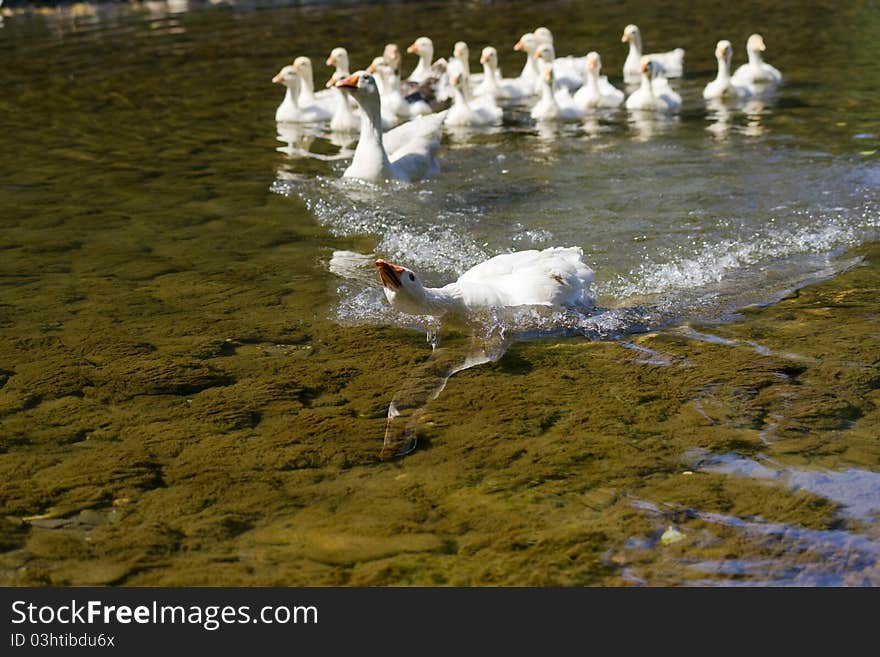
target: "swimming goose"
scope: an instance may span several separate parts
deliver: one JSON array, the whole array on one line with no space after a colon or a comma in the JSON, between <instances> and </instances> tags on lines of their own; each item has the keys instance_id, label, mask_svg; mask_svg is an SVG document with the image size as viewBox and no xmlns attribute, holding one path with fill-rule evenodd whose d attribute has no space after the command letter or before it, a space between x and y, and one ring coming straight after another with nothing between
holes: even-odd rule
<instances>
[{"instance_id":1,"label":"swimming goose","mask_svg":"<svg viewBox=\"0 0 880 657\"><path fill-rule=\"evenodd\" d=\"M541 56L551 47L543 43L534 54L543 70L541 76L542 86L540 99L532 108L530 114L531 118L537 121L568 121L579 120L584 117L584 111L574 105L574 101L567 88L554 91L554 76L552 64Z\"/></svg>"},{"instance_id":2,"label":"swimming goose","mask_svg":"<svg viewBox=\"0 0 880 657\"><path fill-rule=\"evenodd\" d=\"M623 77L631 82L641 77L642 45L640 30L636 25L630 24L624 30L621 41L629 43L629 51L623 67ZM662 53L655 53L646 55L655 61L655 67L654 76L661 77L680 77L683 73L683 60L685 52L681 47L674 50Z\"/></svg>"},{"instance_id":3,"label":"swimming goose","mask_svg":"<svg viewBox=\"0 0 880 657\"><path fill-rule=\"evenodd\" d=\"M750 35L747 42L748 63L738 67L732 77L733 84L744 86L754 84L778 84L782 79L782 75L778 69L763 61L762 53L767 49L763 37L758 33Z\"/></svg>"},{"instance_id":4,"label":"swimming goose","mask_svg":"<svg viewBox=\"0 0 880 657\"><path fill-rule=\"evenodd\" d=\"M564 86L573 92L580 88L585 82L584 70L587 63L586 57L566 56L556 56L552 32L547 27L538 27L533 33L540 43L546 44L554 48L553 67L554 78L556 86Z\"/></svg>"},{"instance_id":5,"label":"swimming goose","mask_svg":"<svg viewBox=\"0 0 880 657\"><path fill-rule=\"evenodd\" d=\"M407 314L441 316L449 314L464 317L482 309L530 306L590 308L595 304L590 289L595 276L592 269L583 262L583 250L578 247L552 247L542 250L529 250L498 255L472 267L454 282L439 288L425 288L413 270L381 260L375 262L382 283L385 297L394 309Z\"/></svg>"},{"instance_id":6,"label":"swimming goose","mask_svg":"<svg viewBox=\"0 0 880 657\"><path fill-rule=\"evenodd\" d=\"M735 84L731 78L730 71L733 49L729 40L721 40L717 42L715 53L718 65L718 70L716 78L704 87L703 96L705 100L732 99L743 99L752 95L747 86Z\"/></svg>"},{"instance_id":7,"label":"swimming goose","mask_svg":"<svg viewBox=\"0 0 880 657\"><path fill-rule=\"evenodd\" d=\"M502 121L503 110L498 107L493 96L484 95L470 101L465 94L466 77L459 68L455 67L450 76L450 83L452 87L454 96L453 103L447 114L444 123L449 126L477 126L500 125Z\"/></svg>"},{"instance_id":8,"label":"swimming goose","mask_svg":"<svg viewBox=\"0 0 880 657\"><path fill-rule=\"evenodd\" d=\"M460 75L460 84L459 88L469 102L473 97L471 82L471 77L469 59L469 49L467 43L463 41L457 41L454 46L453 55L450 64L452 68L450 75L455 71L458 71Z\"/></svg>"},{"instance_id":9,"label":"swimming goose","mask_svg":"<svg viewBox=\"0 0 880 657\"><path fill-rule=\"evenodd\" d=\"M319 106L331 113L335 110L336 95L330 90L323 90L317 93L314 90L314 79L313 70L310 58L303 56L299 56L293 61L293 66L300 78L301 83L298 101L301 107L305 107L313 105Z\"/></svg>"},{"instance_id":10,"label":"swimming goose","mask_svg":"<svg viewBox=\"0 0 880 657\"><path fill-rule=\"evenodd\" d=\"M523 97L522 89L515 79L506 79L502 77L498 67L498 59L497 50L491 46L486 46L481 53L480 61L484 71L482 81L474 90L474 97L490 96L495 99L511 99Z\"/></svg>"},{"instance_id":11,"label":"swimming goose","mask_svg":"<svg viewBox=\"0 0 880 657\"><path fill-rule=\"evenodd\" d=\"M300 94L301 81L293 65L288 65L283 67L277 75L273 77L272 82L278 84L283 84L286 88L284 99L277 108L275 118L277 122L289 122L306 123L327 121L332 118L331 112L318 105L301 106L298 101Z\"/></svg>"},{"instance_id":12,"label":"swimming goose","mask_svg":"<svg viewBox=\"0 0 880 657\"><path fill-rule=\"evenodd\" d=\"M411 54L416 54L419 58L418 64L408 77L407 79L412 82L419 83L423 82L429 77L434 74L432 67L434 48L432 40L428 37L423 36L418 38L407 48L407 52Z\"/></svg>"},{"instance_id":13,"label":"swimming goose","mask_svg":"<svg viewBox=\"0 0 880 657\"><path fill-rule=\"evenodd\" d=\"M352 95L361 108L361 122L360 135L353 159L343 176L372 181L389 180L412 181L430 177L440 170L435 156L439 143L435 122L417 119L420 123L395 137L388 137L396 143L387 152L383 142L381 122L381 98L374 76L364 71L359 71L346 78L337 82L335 86Z\"/></svg>"},{"instance_id":14,"label":"swimming goose","mask_svg":"<svg viewBox=\"0 0 880 657\"><path fill-rule=\"evenodd\" d=\"M534 55L540 43L533 33L525 33L514 46L514 50L525 52L526 56L526 61L521 72L519 77L515 79L521 88L523 95L527 96L540 94L541 76L537 61L535 60Z\"/></svg>"},{"instance_id":15,"label":"swimming goose","mask_svg":"<svg viewBox=\"0 0 880 657\"><path fill-rule=\"evenodd\" d=\"M331 131L342 133L349 133L358 132L361 124L360 119L351 108L349 98L340 89L336 87L336 82L349 76L351 74L344 71L340 73L338 67L326 84L337 96L334 113L330 121L330 127Z\"/></svg>"},{"instance_id":16,"label":"swimming goose","mask_svg":"<svg viewBox=\"0 0 880 657\"><path fill-rule=\"evenodd\" d=\"M601 60L598 52L592 51L586 55L586 79L584 85L574 94L574 104L581 109L598 108L612 108L620 106L624 100L624 93L609 83L606 76L600 76L601 66Z\"/></svg>"},{"instance_id":17,"label":"swimming goose","mask_svg":"<svg viewBox=\"0 0 880 657\"><path fill-rule=\"evenodd\" d=\"M641 80L640 87L627 98L625 103L626 109L633 110L655 111L665 113L675 113L681 108L681 97L669 87L668 82L663 78L655 78L659 65L649 56L645 56L642 61L641 70Z\"/></svg>"},{"instance_id":18,"label":"swimming goose","mask_svg":"<svg viewBox=\"0 0 880 657\"><path fill-rule=\"evenodd\" d=\"M432 113L432 109L428 103L418 98L412 98L412 102L402 96L400 89L400 78L392 66L388 64L388 59L384 56L376 57L366 70L376 76L381 96L383 120L386 124L391 121L390 117L395 117L392 124L396 125L400 121L396 119L407 119L420 115Z\"/></svg>"}]
</instances>

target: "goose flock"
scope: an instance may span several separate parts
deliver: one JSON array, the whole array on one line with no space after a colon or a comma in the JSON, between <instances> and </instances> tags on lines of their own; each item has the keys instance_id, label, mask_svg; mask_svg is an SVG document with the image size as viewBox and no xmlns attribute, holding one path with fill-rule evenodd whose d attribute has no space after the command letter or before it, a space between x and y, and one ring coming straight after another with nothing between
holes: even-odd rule
<instances>
[{"instance_id":1,"label":"goose flock","mask_svg":"<svg viewBox=\"0 0 880 657\"><path fill-rule=\"evenodd\" d=\"M429 178L440 171L437 154L444 128L502 126L506 107L528 108L531 119L539 123L583 120L596 110L621 108L634 113L678 114L683 101L670 80L684 75L684 49L645 54L640 29L627 24L620 39L630 47L621 73L626 89L617 88L601 72L601 56L593 50L582 56L556 57L552 33L544 26L522 35L512 49L526 55L518 76L502 77L497 48L486 45L478 58L483 72L471 72L468 43L457 41L449 59L434 59L434 44L428 36L420 36L405 51L418 59L410 75L403 77L403 57L397 44L389 44L368 66L352 73L346 48L335 47L325 62L335 69L323 90L315 91L311 60L300 55L271 80L287 88L275 116L279 125L291 123L324 123L333 131L360 135L350 164L342 177L374 182L393 180L411 182ZM375 263L387 300L399 312L416 315L466 315L482 308L532 305L591 307L594 273L584 262L581 248L554 247L499 255L471 268L456 281L440 288L425 288L414 271L379 259ZM748 62L732 71L733 46L729 40L718 41L715 51L718 69L716 78L705 86L702 97L710 103L725 101L736 103L771 90L783 80L780 72L762 59L766 46L761 34L752 34L747 41Z\"/></svg>"}]
</instances>

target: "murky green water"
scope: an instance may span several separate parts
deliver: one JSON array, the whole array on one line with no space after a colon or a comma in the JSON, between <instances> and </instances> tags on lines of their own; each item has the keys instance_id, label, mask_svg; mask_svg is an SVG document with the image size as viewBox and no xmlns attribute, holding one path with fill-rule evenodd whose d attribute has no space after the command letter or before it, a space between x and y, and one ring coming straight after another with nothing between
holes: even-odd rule
<instances>
[{"instance_id":1,"label":"murky green water","mask_svg":"<svg viewBox=\"0 0 880 657\"><path fill-rule=\"evenodd\" d=\"M0 581L6 584L546 585L717 584L876 585L880 582L880 397L877 85L880 81L880 15L870 3L750 3L726 6L575 3L422 3L340 7L182 6L159 3L8 17L0 31L0 116L0 497ZM280 92L268 80L296 54L311 55L318 74L331 47L346 45L354 62L366 63L389 40L405 45L424 32L446 56L458 39L498 46L506 76L522 65L512 46L521 33L544 23L554 30L559 55L598 49L615 84L626 52L619 35L628 22L639 22L649 49L687 48L683 113L674 121L639 124L622 111L587 124L548 129L531 126L521 108L508 108L502 130L445 137L438 178L406 188L353 189L337 182L346 161L286 152L272 119ZM342 278L328 268L334 250L348 250L402 260L439 282L504 249L581 244L596 271L601 315L531 333L495 362L456 373L419 420L418 450L394 462L378 461L390 399L430 364L426 338L384 307L373 272ZM778 96L752 112L707 110L699 92L713 74L715 41L730 37L741 62L745 37L762 31L770 60L787 76ZM322 133L294 135L294 146L332 157L340 147ZM443 349L463 349L464 336L444 333Z\"/></svg>"}]
</instances>

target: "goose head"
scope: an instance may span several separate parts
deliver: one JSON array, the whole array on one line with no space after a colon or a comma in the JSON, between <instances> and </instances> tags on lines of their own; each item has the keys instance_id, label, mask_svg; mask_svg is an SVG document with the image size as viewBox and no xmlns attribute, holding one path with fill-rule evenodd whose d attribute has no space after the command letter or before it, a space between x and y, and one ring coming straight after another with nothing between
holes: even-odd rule
<instances>
[{"instance_id":1,"label":"goose head","mask_svg":"<svg viewBox=\"0 0 880 657\"><path fill-rule=\"evenodd\" d=\"M429 60L433 58L433 54L434 50L433 43L429 37L422 36L418 38L407 48L407 52Z\"/></svg>"},{"instance_id":2,"label":"goose head","mask_svg":"<svg viewBox=\"0 0 880 657\"><path fill-rule=\"evenodd\" d=\"M336 82L335 86L345 92L351 93L354 98L361 104L368 102L372 99L376 99L372 102L378 102L379 98L379 90L374 76L366 71L361 70L356 72L351 75Z\"/></svg>"},{"instance_id":3,"label":"goose head","mask_svg":"<svg viewBox=\"0 0 880 657\"><path fill-rule=\"evenodd\" d=\"M554 58L553 47L548 44L540 44L533 54L535 59L550 65L552 66L552 63Z\"/></svg>"},{"instance_id":4,"label":"goose head","mask_svg":"<svg viewBox=\"0 0 880 657\"><path fill-rule=\"evenodd\" d=\"M400 67L402 63L402 56L398 45L394 43L390 43L385 46L382 56L386 63L391 67L392 71L396 73L400 71Z\"/></svg>"},{"instance_id":5,"label":"goose head","mask_svg":"<svg viewBox=\"0 0 880 657\"><path fill-rule=\"evenodd\" d=\"M641 60L640 68L643 76L649 80L653 79L661 69L660 65L653 59L649 56L643 56Z\"/></svg>"},{"instance_id":6,"label":"goose head","mask_svg":"<svg viewBox=\"0 0 880 657\"><path fill-rule=\"evenodd\" d=\"M378 259L375 263L383 288L384 293L391 306L401 312L412 314L426 314L429 304L426 291L419 278L412 270Z\"/></svg>"},{"instance_id":7,"label":"goose head","mask_svg":"<svg viewBox=\"0 0 880 657\"><path fill-rule=\"evenodd\" d=\"M530 55L534 53L538 45L538 41L533 33L527 33L522 35L518 42L514 45L514 50L519 51L523 51Z\"/></svg>"},{"instance_id":8,"label":"goose head","mask_svg":"<svg viewBox=\"0 0 880 657\"><path fill-rule=\"evenodd\" d=\"M533 34L539 43L546 44L552 46L554 42L553 36L551 31L546 27L542 26L534 30Z\"/></svg>"},{"instance_id":9,"label":"goose head","mask_svg":"<svg viewBox=\"0 0 880 657\"><path fill-rule=\"evenodd\" d=\"M729 71L733 53L732 45L729 40L719 40L716 46L715 54L719 67L719 72L724 71L730 72Z\"/></svg>"},{"instance_id":10,"label":"goose head","mask_svg":"<svg viewBox=\"0 0 880 657\"><path fill-rule=\"evenodd\" d=\"M601 60L599 55L596 51L592 51L586 54L586 67L589 72L597 76L599 75L601 68Z\"/></svg>"},{"instance_id":11,"label":"goose head","mask_svg":"<svg viewBox=\"0 0 880 657\"><path fill-rule=\"evenodd\" d=\"M498 60L497 51L493 46L487 46L481 51L480 62L482 64L488 64L491 70L497 69Z\"/></svg>"},{"instance_id":12,"label":"goose head","mask_svg":"<svg viewBox=\"0 0 880 657\"><path fill-rule=\"evenodd\" d=\"M349 57L346 49L342 47L336 47L331 52L326 62L326 66L334 66L341 70L349 70Z\"/></svg>"},{"instance_id":13,"label":"goose head","mask_svg":"<svg viewBox=\"0 0 880 657\"><path fill-rule=\"evenodd\" d=\"M300 77L304 79L312 77L313 71L310 58L303 56L299 56L294 60L293 65Z\"/></svg>"},{"instance_id":14,"label":"goose head","mask_svg":"<svg viewBox=\"0 0 880 657\"><path fill-rule=\"evenodd\" d=\"M751 53L754 52L763 52L767 49L762 35L756 33L749 36L747 43L747 51Z\"/></svg>"},{"instance_id":15,"label":"goose head","mask_svg":"<svg viewBox=\"0 0 880 657\"><path fill-rule=\"evenodd\" d=\"M767 49L762 35L755 33L750 36L747 41L747 52L749 61L760 64L763 60L762 53Z\"/></svg>"},{"instance_id":16,"label":"goose head","mask_svg":"<svg viewBox=\"0 0 880 657\"><path fill-rule=\"evenodd\" d=\"M454 44L453 56L461 62L465 66L467 66L469 58L469 49L467 43L463 41L459 41Z\"/></svg>"},{"instance_id":17,"label":"goose head","mask_svg":"<svg viewBox=\"0 0 880 657\"><path fill-rule=\"evenodd\" d=\"M621 42L628 42L640 51L641 49L641 38L639 29L635 24L630 24L625 27L621 38Z\"/></svg>"},{"instance_id":18,"label":"goose head","mask_svg":"<svg viewBox=\"0 0 880 657\"><path fill-rule=\"evenodd\" d=\"M300 80L294 65L286 65L272 78L272 82L278 84L282 84L295 92L299 89Z\"/></svg>"}]
</instances>

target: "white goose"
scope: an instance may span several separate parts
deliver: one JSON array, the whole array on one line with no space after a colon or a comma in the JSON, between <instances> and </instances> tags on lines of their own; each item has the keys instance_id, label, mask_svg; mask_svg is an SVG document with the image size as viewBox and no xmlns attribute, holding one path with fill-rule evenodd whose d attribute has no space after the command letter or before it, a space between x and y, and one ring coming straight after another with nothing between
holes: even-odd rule
<instances>
[{"instance_id":1,"label":"white goose","mask_svg":"<svg viewBox=\"0 0 880 657\"><path fill-rule=\"evenodd\" d=\"M585 84L574 94L574 105L581 109L604 108L614 108L620 106L624 100L624 92L614 87L608 80L606 76L600 76L601 66L601 60L598 52L592 51L586 55L586 64L585 69L586 73Z\"/></svg>"},{"instance_id":2,"label":"white goose","mask_svg":"<svg viewBox=\"0 0 880 657\"><path fill-rule=\"evenodd\" d=\"M540 95L541 74L534 56L537 49L540 43L533 33L525 33L514 46L514 50L525 52L526 56L526 61L521 72L519 77L515 79L522 91L522 96Z\"/></svg>"},{"instance_id":3,"label":"white goose","mask_svg":"<svg viewBox=\"0 0 880 657\"><path fill-rule=\"evenodd\" d=\"M735 84L731 78L730 70L733 51L730 41L726 40L719 40L716 46L715 54L718 65L718 70L716 78L705 86L703 93L704 100L734 99L744 99L753 95L747 86Z\"/></svg>"},{"instance_id":4,"label":"white goose","mask_svg":"<svg viewBox=\"0 0 880 657\"><path fill-rule=\"evenodd\" d=\"M430 177L440 170L435 156L439 145L438 132L444 113L421 117L387 133L384 140L388 145L387 152L383 140L381 121L381 98L374 77L365 71L359 71L346 78L337 82L335 86L352 95L361 108L361 122L360 135L353 160L342 176L372 181L393 180L412 181Z\"/></svg>"},{"instance_id":5,"label":"white goose","mask_svg":"<svg viewBox=\"0 0 880 657\"><path fill-rule=\"evenodd\" d=\"M566 86L571 92L579 89L585 82L584 69L586 65L586 57L564 56L555 56L554 38L551 31L545 27L538 27L533 33L540 43L547 44L554 48L553 69L555 84L559 86Z\"/></svg>"},{"instance_id":6,"label":"white goose","mask_svg":"<svg viewBox=\"0 0 880 657\"><path fill-rule=\"evenodd\" d=\"M630 24L624 30L621 41L629 43L629 51L623 67L623 77L629 81L634 81L641 77L642 47L642 43L640 31L636 25ZM681 47L674 50L662 53L655 53L646 55L655 61L655 74L659 77L662 72L662 77L680 77L683 73L683 63L685 51Z\"/></svg>"},{"instance_id":7,"label":"white goose","mask_svg":"<svg viewBox=\"0 0 880 657\"><path fill-rule=\"evenodd\" d=\"M541 82L541 96L530 112L531 118L537 121L573 121L582 119L585 113L583 109L577 107L567 87L555 89L554 78L552 45L544 43L539 46L534 55L542 71L540 78Z\"/></svg>"},{"instance_id":8,"label":"white goose","mask_svg":"<svg viewBox=\"0 0 880 657\"><path fill-rule=\"evenodd\" d=\"M276 122L285 122L308 123L327 121L332 118L331 112L318 105L301 106L298 100L300 95L301 81L293 65L286 65L273 77L272 82L278 84L283 84L286 88L285 97L277 108L275 116Z\"/></svg>"},{"instance_id":9,"label":"white goose","mask_svg":"<svg viewBox=\"0 0 880 657\"><path fill-rule=\"evenodd\" d=\"M779 84L782 80L782 74L778 69L763 61L762 53L767 49L763 37L759 34L752 34L747 41L748 63L738 67L732 77L733 83L740 86L759 84Z\"/></svg>"},{"instance_id":10,"label":"white goose","mask_svg":"<svg viewBox=\"0 0 880 657\"><path fill-rule=\"evenodd\" d=\"M593 270L583 262L583 250L578 247L552 247L540 251L532 250L498 255L469 269L454 282L439 288L426 288L412 270L379 259L376 264L386 298L394 309L407 314L441 316L449 314L464 317L482 309L530 306L590 308L595 304L590 288L595 276Z\"/></svg>"},{"instance_id":11,"label":"white goose","mask_svg":"<svg viewBox=\"0 0 880 657\"><path fill-rule=\"evenodd\" d=\"M500 125L502 121L503 111L496 103L493 96L489 95L481 96L470 101L465 94L466 77L456 65L450 76L450 81L453 91L453 103L446 116L444 124L448 126L477 126Z\"/></svg>"},{"instance_id":12,"label":"white goose","mask_svg":"<svg viewBox=\"0 0 880 657\"><path fill-rule=\"evenodd\" d=\"M298 101L301 107L316 105L321 107L331 114L335 109L336 96L331 90L323 90L317 93L314 90L314 77L313 70L310 58L303 56L299 56L293 61L293 66L300 78L301 83Z\"/></svg>"},{"instance_id":13,"label":"white goose","mask_svg":"<svg viewBox=\"0 0 880 657\"><path fill-rule=\"evenodd\" d=\"M432 67L434 48L432 40L428 37L423 36L418 38L407 48L407 52L411 54L416 54L419 58L418 64L408 77L407 80L417 83L423 83L430 77L437 73Z\"/></svg>"},{"instance_id":14,"label":"white goose","mask_svg":"<svg viewBox=\"0 0 880 657\"><path fill-rule=\"evenodd\" d=\"M400 78L384 54L381 58L377 56L366 70L378 76L376 81L379 85L382 102L383 121L386 125L392 121L394 125L401 119L409 119L419 115L430 114L432 110L428 103L419 99L411 103L404 98L400 90Z\"/></svg>"},{"instance_id":15,"label":"white goose","mask_svg":"<svg viewBox=\"0 0 880 657\"><path fill-rule=\"evenodd\" d=\"M681 106L681 97L671 89L665 79L655 77L659 66L650 56L645 56L642 61L641 68L641 80L640 87L627 98L625 103L626 109L641 111L655 111L669 114L677 112Z\"/></svg>"},{"instance_id":16,"label":"white goose","mask_svg":"<svg viewBox=\"0 0 880 657\"><path fill-rule=\"evenodd\" d=\"M334 113L330 121L330 129L335 132L342 133L349 133L358 132L361 124L361 120L357 114L352 110L348 97L340 89L336 87L336 83L341 80L346 78L351 74L346 71L340 72L338 67L326 84L337 96Z\"/></svg>"},{"instance_id":17,"label":"white goose","mask_svg":"<svg viewBox=\"0 0 880 657\"><path fill-rule=\"evenodd\" d=\"M474 97L490 96L495 99L514 99L523 97L522 87L517 83L517 79L506 79L502 77L498 65L498 59L497 50L491 46L486 46L481 53L480 61L484 70L482 81L474 90Z\"/></svg>"}]
</instances>

